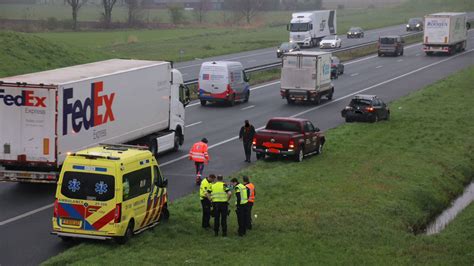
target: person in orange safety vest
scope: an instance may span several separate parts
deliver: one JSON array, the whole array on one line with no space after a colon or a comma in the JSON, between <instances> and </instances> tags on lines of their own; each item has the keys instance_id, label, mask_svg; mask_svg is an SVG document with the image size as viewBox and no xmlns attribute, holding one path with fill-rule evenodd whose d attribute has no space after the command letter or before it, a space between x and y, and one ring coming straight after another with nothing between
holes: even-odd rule
<instances>
[{"instance_id":1,"label":"person in orange safety vest","mask_svg":"<svg viewBox=\"0 0 474 266\"><path fill-rule=\"evenodd\" d=\"M196 184L198 185L200 184L202 179L201 178L204 168L204 164L207 164L209 161L208 148L208 144L207 146L208 141L205 137L200 141L195 143L190 150L189 155L189 159L193 161L194 161L195 165L196 173Z\"/></svg>"},{"instance_id":2,"label":"person in orange safety vest","mask_svg":"<svg viewBox=\"0 0 474 266\"><path fill-rule=\"evenodd\" d=\"M248 208L247 217L247 221L246 226L247 224L247 229L250 230L252 229L252 222L251 213L253 205L254 205L256 192L255 193L255 188L254 184L249 181L249 177L247 176L243 176L243 182L244 184L247 188L249 192L247 207Z\"/></svg>"}]
</instances>

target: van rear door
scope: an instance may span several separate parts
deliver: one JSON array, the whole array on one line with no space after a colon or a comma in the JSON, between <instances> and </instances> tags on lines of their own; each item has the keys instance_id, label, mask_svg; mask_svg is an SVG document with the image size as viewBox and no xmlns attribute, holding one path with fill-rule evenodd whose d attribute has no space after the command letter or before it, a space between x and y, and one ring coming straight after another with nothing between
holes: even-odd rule
<instances>
[{"instance_id":1,"label":"van rear door","mask_svg":"<svg viewBox=\"0 0 474 266\"><path fill-rule=\"evenodd\" d=\"M202 65L199 78L199 84L201 91L202 89L203 96L211 96L217 94L224 94L227 88L229 82L228 73L227 67L220 65Z\"/></svg>"},{"instance_id":2,"label":"van rear door","mask_svg":"<svg viewBox=\"0 0 474 266\"><path fill-rule=\"evenodd\" d=\"M56 122L55 118L56 110L56 91L55 87L26 87L14 85L3 84L0 88L0 136L1 144L0 161L14 161L24 163L30 162L55 164L56 160L55 151L55 134Z\"/></svg>"}]
</instances>

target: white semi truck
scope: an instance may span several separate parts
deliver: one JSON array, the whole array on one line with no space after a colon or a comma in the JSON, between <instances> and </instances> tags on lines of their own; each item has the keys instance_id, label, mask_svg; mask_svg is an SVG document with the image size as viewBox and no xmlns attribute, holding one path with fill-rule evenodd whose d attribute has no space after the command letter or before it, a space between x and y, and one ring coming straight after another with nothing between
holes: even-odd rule
<instances>
[{"instance_id":1,"label":"white semi truck","mask_svg":"<svg viewBox=\"0 0 474 266\"><path fill-rule=\"evenodd\" d=\"M336 14L336 10L318 10L316 11L312 11L293 13L291 21L287 26L287 28L290 33L289 41L294 42L303 47L316 47L323 38L329 35L333 35L337 33Z\"/></svg>"},{"instance_id":2,"label":"white semi truck","mask_svg":"<svg viewBox=\"0 0 474 266\"><path fill-rule=\"evenodd\" d=\"M284 54L282 60L283 63L281 71L281 86L280 93L282 98L287 100L288 104L292 104L296 101L306 101L319 104L323 95L329 100L333 99L334 87L331 81L331 53L325 52L303 51L305 52L293 52Z\"/></svg>"},{"instance_id":3,"label":"white semi truck","mask_svg":"<svg viewBox=\"0 0 474 266\"><path fill-rule=\"evenodd\" d=\"M170 150L177 150L184 140L185 107L189 100L189 93L183 82L182 73L172 68L171 62L111 59L104 61L0 79L0 181L56 183L60 168L68 153L72 153L101 143L145 145L155 154Z\"/></svg>"},{"instance_id":4,"label":"white semi truck","mask_svg":"<svg viewBox=\"0 0 474 266\"><path fill-rule=\"evenodd\" d=\"M431 55L435 53L440 53L453 54L465 50L467 45L467 35L468 31L467 14L463 13L443 12L445 13L436 13L425 16L424 23L423 50L427 55Z\"/></svg>"}]
</instances>

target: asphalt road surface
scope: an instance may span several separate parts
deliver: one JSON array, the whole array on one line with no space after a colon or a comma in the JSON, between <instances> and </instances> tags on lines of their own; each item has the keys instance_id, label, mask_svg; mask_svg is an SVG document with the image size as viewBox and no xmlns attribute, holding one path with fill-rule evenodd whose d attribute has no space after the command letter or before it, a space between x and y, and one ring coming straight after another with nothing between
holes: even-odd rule
<instances>
[{"instance_id":1,"label":"asphalt road surface","mask_svg":"<svg viewBox=\"0 0 474 266\"><path fill-rule=\"evenodd\" d=\"M400 57L385 57L369 56L345 63L345 73L334 81L335 89L334 99L318 106L310 105L288 105L279 95L279 82L275 81L267 84L253 87L249 102L231 107L220 105L208 105L203 107L197 102L191 103L187 108L186 120L185 143L180 151L159 157L163 173L169 180L169 191L171 200L183 196L197 189L194 183L194 168L192 163L187 160L187 152L192 144L204 137L209 139L211 162L205 169L204 174L214 173L228 175L245 167L243 147L237 138L238 131L246 118L258 128L262 127L269 118L276 116L287 116L307 118L324 131L344 123L339 113L349 101L351 96L358 93L376 94L385 101L389 102L422 88L451 74L474 64L474 31L469 34L468 47L465 52L451 56L440 56L426 57L422 51L421 43L405 47L405 55ZM0 183L0 265L24 265L37 264L66 249L66 245L58 238L49 234L51 227L52 205L55 187L51 185L32 184ZM326 147L330 150L330 135ZM394 109L400 106L389 106Z\"/></svg>"}]
</instances>

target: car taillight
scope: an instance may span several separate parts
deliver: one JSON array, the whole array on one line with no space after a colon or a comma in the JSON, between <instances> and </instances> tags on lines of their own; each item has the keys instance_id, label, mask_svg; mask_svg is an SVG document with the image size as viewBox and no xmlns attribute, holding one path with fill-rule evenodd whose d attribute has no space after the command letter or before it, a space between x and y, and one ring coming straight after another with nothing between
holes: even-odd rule
<instances>
[{"instance_id":1,"label":"car taillight","mask_svg":"<svg viewBox=\"0 0 474 266\"><path fill-rule=\"evenodd\" d=\"M58 213L59 205L58 199L56 199L54 203L54 206L53 217L56 218L58 217Z\"/></svg>"},{"instance_id":2,"label":"car taillight","mask_svg":"<svg viewBox=\"0 0 474 266\"><path fill-rule=\"evenodd\" d=\"M116 205L114 216L114 222L116 223L120 223L121 219L121 203L117 204Z\"/></svg>"},{"instance_id":3,"label":"car taillight","mask_svg":"<svg viewBox=\"0 0 474 266\"><path fill-rule=\"evenodd\" d=\"M294 140L290 140L289 143L289 148L292 149L295 147L294 144Z\"/></svg>"},{"instance_id":4,"label":"car taillight","mask_svg":"<svg viewBox=\"0 0 474 266\"><path fill-rule=\"evenodd\" d=\"M256 145L257 141L256 142L256 138L253 138L252 143L252 145Z\"/></svg>"},{"instance_id":5,"label":"car taillight","mask_svg":"<svg viewBox=\"0 0 474 266\"><path fill-rule=\"evenodd\" d=\"M369 112L373 112L374 110L374 108L372 107L368 107L365 109Z\"/></svg>"}]
</instances>

